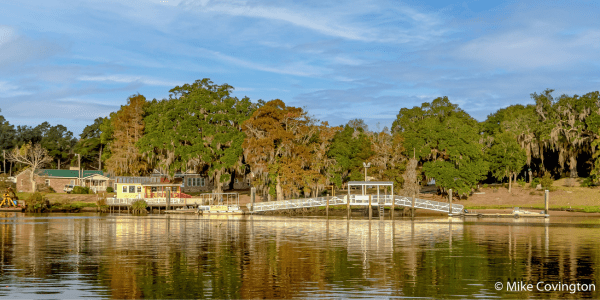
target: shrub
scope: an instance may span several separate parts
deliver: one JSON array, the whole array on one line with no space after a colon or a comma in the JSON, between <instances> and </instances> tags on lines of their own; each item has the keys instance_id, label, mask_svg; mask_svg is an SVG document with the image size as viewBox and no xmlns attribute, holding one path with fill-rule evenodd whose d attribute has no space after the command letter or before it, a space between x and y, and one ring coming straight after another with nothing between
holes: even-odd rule
<instances>
[{"instance_id":1,"label":"shrub","mask_svg":"<svg viewBox=\"0 0 600 300\"><path fill-rule=\"evenodd\" d=\"M56 191L50 186L48 186L44 184L38 184L36 187L37 191L38 191L42 193L56 193Z\"/></svg>"},{"instance_id":2,"label":"shrub","mask_svg":"<svg viewBox=\"0 0 600 300\"><path fill-rule=\"evenodd\" d=\"M584 178L581 183L580 186L583 187L590 187L594 186L593 179L590 177L586 178Z\"/></svg>"},{"instance_id":3,"label":"shrub","mask_svg":"<svg viewBox=\"0 0 600 300\"><path fill-rule=\"evenodd\" d=\"M543 188L545 189L549 189L552 187L553 181L553 180L550 174L548 173L546 173L543 177L540 182Z\"/></svg>"},{"instance_id":4,"label":"shrub","mask_svg":"<svg viewBox=\"0 0 600 300\"><path fill-rule=\"evenodd\" d=\"M108 207L109 208L106 202L106 195L104 194L100 196L96 202L97 207L100 212L104 212L108 211Z\"/></svg>"},{"instance_id":5,"label":"shrub","mask_svg":"<svg viewBox=\"0 0 600 300\"><path fill-rule=\"evenodd\" d=\"M148 206L145 200L139 199L141 200L136 200L136 201L132 203L131 207L132 211L132 213L145 213L146 211L147 206Z\"/></svg>"},{"instance_id":6,"label":"shrub","mask_svg":"<svg viewBox=\"0 0 600 300\"><path fill-rule=\"evenodd\" d=\"M483 184L483 188L487 188L488 186L488 184Z\"/></svg>"},{"instance_id":7,"label":"shrub","mask_svg":"<svg viewBox=\"0 0 600 300\"><path fill-rule=\"evenodd\" d=\"M41 192L36 192L32 194L25 200L26 207L26 211L31 212L40 212L48 205L48 201Z\"/></svg>"},{"instance_id":8,"label":"shrub","mask_svg":"<svg viewBox=\"0 0 600 300\"><path fill-rule=\"evenodd\" d=\"M114 191L113 187L110 187L110 186L106 188L106 192L110 193L114 192Z\"/></svg>"},{"instance_id":9,"label":"shrub","mask_svg":"<svg viewBox=\"0 0 600 300\"><path fill-rule=\"evenodd\" d=\"M517 182L520 187L523 188L526 186L526 182L525 180L521 178L522 179L518 179Z\"/></svg>"},{"instance_id":10,"label":"shrub","mask_svg":"<svg viewBox=\"0 0 600 300\"><path fill-rule=\"evenodd\" d=\"M533 188L536 188L539 183L540 185L540 179L536 177L537 178L533 178L531 181L531 185L529 185Z\"/></svg>"},{"instance_id":11,"label":"shrub","mask_svg":"<svg viewBox=\"0 0 600 300\"><path fill-rule=\"evenodd\" d=\"M72 194L90 194L90 189L86 187L76 186L75 186L72 191Z\"/></svg>"}]
</instances>

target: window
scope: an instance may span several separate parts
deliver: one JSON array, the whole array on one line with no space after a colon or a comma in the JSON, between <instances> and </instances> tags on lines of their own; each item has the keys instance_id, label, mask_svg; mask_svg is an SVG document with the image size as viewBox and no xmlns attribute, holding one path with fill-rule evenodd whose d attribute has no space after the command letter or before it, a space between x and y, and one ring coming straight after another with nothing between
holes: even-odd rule
<instances>
[{"instance_id":1,"label":"window","mask_svg":"<svg viewBox=\"0 0 600 300\"><path fill-rule=\"evenodd\" d=\"M152 193L156 193L157 191L157 187L151 187L151 191Z\"/></svg>"},{"instance_id":2,"label":"window","mask_svg":"<svg viewBox=\"0 0 600 300\"><path fill-rule=\"evenodd\" d=\"M140 187L139 185L137 188L137 193L141 193L142 189L141 185Z\"/></svg>"},{"instance_id":3,"label":"window","mask_svg":"<svg viewBox=\"0 0 600 300\"><path fill-rule=\"evenodd\" d=\"M48 179L45 180L45 185L48 186L50 185L50 180Z\"/></svg>"},{"instance_id":4,"label":"window","mask_svg":"<svg viewBox=\"0 0 600 300\"><path fill-rule=\"evenodd\" d=\"M127 186L124 185L123 187L123 191L121 192L126 193L127 193Z\"/></svg>"},{"instance_id":5,"label":"window","mask_svg":"<svg viewBox=\"0 0 600 300\"><path fill-rule=\"evenodd\" d=\"M135 186L129 186L129 193L135 193Z\"/></svg>"},{"instance_id":6,"label":"window","mask_svg":"<svg viewBox=\"0 0 600 300\"><path fill-rule=\"evenodd\" d=\"M205 178L188 178L187 181L187 185L188 187L199 186L205 186Z\"/></svg>"}]
</instances>

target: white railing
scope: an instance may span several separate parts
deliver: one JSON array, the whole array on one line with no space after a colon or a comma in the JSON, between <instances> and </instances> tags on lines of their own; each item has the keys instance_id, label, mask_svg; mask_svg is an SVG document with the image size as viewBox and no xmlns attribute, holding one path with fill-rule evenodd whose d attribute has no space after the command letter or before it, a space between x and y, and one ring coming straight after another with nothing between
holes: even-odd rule
<instances>
[{"instance_id":1,"label":"white railing","mask_svg":"<svg viewBox=\"0 0 600 300\"><path fill-rule=\"evenodd\" d=\"M330 205L347 205L348 195L344 196L335 196L311 198L288 200L254 203L254 212L258 212L280 210L326 206L328 200ZM387 206L391 206L394 199L396 206L412 207L412 197L384 195L373 195L371 198L371 206L377 206L382 205ZM414 208L424 209L448 213L449 211L449 203L430 200L416 199ZM350 195L350 206L369 206L369 201L368 196L354 195ZM462 214L464 206L459 204L452 204L452 214ZM248 203L247 206L249 210L252 210L252 204Z\"/></svg>"},{"instance_id":2,"label":"white railing","mask_svg":"<svg viewBox=\"0 0 600 300\"><path fill-rule=\"evenodd\" d=\"M166 198L153 198L149 199L127 198L107 198L106 201L107 205L130 205L134 202L138 200L145 200L148 205L166 205ZM170 198L170 205L186 204L190 205L197 204L193 201L190 201L190 198L187 198L187 203L185 198Z\"/></svg>"}]
</instances>

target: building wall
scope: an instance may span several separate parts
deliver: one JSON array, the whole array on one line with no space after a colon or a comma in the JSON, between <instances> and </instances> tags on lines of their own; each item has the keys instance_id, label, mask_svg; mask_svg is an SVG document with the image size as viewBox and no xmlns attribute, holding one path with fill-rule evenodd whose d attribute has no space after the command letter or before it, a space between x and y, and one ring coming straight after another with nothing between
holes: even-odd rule
<instances>
[{"instance_id":1,"label":"building wall","mask_svg":"<svg viewBox=\"0 0 600 300\"><path fill-rule=\"evenodd\" d=\"M64 193L64 186L70 184L72 180L76 183L76 178L57 178L41 176L34 176L34 180L39 188L40 187L46 185L46 179L50 180L49 181L49 186L53 188L57 193ZM31 184L30 179L30 171L26 170L16 176L16 190L19 192L32 192Z\"/></svg>"},{"instance_id":2,"label":"building wall","mask_svg":"<svg viewBox=\"0 0 600 300\"><path fill-rule=\"evenodd\" d=\"M203 186L189 186L188 183L188 179L200 178L204 178L202 176L196 175L188 175L184 176L183 181L184 187L183 185L182 192L185 193L208 192L213 190L213 186L212 182L207 179L209 178L205 178L205 185Z\"/></svg>"},{"instance_id":3,"label":"building wall","mask_svg":"<svg viewBox=\"0 0 600 300\"><path fill-rule=\"evenodd\" d=\"M117 183L117 188L116 190L117 198L122 199L136 198L143 197L143 188L138 194L138 187L142 187L143 186L139 183ZM129 193L129 186L134 186L135 188L135 192L133 193ZM123 186L127 186L127 192L123 193Z\"/></svg>"},{"instance_id":4,"label":"building wall","mask_svg":"<svg viewBox=\"0 0 600 300\"><path fill-rule=\"evenodd\" d=\"M249 183L244 181L243 179L239 178L238 179L238 183L234 182L233 187L235 189L241 189L239 190L246 189L250 189L250 185Z\"/></svg>"},{"instance_id":5,"label":"building wall","mask_svg":"<svg viewBox=\"0 0 600 300\"><path fill-rule=\"evenodd\" d=\"M188 186L188 178L203 178L199 175L187 175L183 178L184 182L184 186L182 190L183 193L187 193L192 192L192 193L201 192L211 192L214 186L212 181L209 181L208 178L205 178L205 186ZM235 189L250 189L250 184L246 182L241 178L238 178L238 183L234 182L233 187ZM226 184L223 188L224 191L229 189L229 184Z\"/></svg>"},{"instance_id":6,"label":"building wall","mask_svg":"<svg viewBox=\"0 0 600 300\"><path fill-rule=\"evenodd\" d=\"M77 180L76 179L68 178L59 178L43 177L44 181L43 185L44 183L45 185L45 179L49 179L50 183L50 187L51 187L58 193L65 193L64 190L65 185L67 185L71 184L71 181L74 181L76 185Z\"/></svg>"}]
</instances>

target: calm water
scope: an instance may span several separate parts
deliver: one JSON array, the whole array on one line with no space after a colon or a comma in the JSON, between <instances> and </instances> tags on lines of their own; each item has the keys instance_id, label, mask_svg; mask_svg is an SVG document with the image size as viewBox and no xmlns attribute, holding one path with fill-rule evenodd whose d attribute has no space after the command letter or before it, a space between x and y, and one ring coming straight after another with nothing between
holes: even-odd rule
<instances>
[{"instance_id":1,"label":"calm water","mask_svg":"<svg viewBox=\"0 0 600 300\"><path fill-rule=\"evenodd\" d=\"M600 219L584 218L553 218L549 220L498 219L490 220L468 220L441 218L421 218L415 220L379 221L309 218L254 216L177 216L151 215L140 217L124 215L30 215L18 213L0 213L1 244L0 297L11 298L201 298L382 297L491 298L498 297L521 298L599 298L599 292L537 291L536 282L563 282L599 285L597 280L600 270ZM532 291L506 291L508 278L532 282ZM504 284L499 292L495 287L497 280Z\"/></svg>"}]
</instances>

